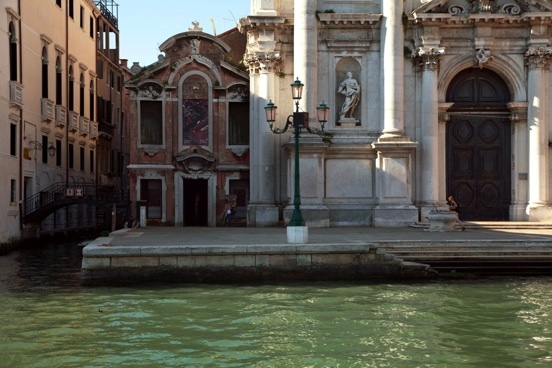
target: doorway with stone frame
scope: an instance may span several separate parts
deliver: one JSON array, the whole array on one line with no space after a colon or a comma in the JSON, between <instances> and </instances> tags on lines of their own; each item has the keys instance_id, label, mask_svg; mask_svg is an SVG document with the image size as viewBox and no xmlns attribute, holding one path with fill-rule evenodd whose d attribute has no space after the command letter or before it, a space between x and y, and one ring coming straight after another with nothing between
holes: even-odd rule
<instances>
[{"instance_id":1,"label":"doorway with stone frame","mask_svg":"<svg viewBox=\"0 0 552 368\"><path fill-rule=\"evenodd\" d=\"M183 178L183 185L184 189L183 194L184 226L208 226L208 179L193 179Z\"/></svg>"},{"instance_id":2,"label":"doorway with stone frame","mask_svg":"<svg viewBox=\"0 0 552 368\"><path fill-rule=\"evenodd\" d=\"M454 103L447 112L451 116L446 128L446 196L453 195L460 205L460 219L470 221L509 221L509 208L511 200L511 130L510 113L506 105L511 100L507 85L499 75L487 69L472 68L460 72L451 82L447 91L447 102Z\"/></svg>"}]
</instances>

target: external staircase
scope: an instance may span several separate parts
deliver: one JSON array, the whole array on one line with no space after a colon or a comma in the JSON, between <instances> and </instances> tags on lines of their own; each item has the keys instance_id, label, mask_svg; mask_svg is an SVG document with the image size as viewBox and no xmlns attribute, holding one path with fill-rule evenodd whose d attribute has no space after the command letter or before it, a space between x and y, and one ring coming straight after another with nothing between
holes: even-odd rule
<instances>
[{"instance_id":1,"label":"external staircase","mask_svg":"<svg viewBox=\"0 0 552 368\"><path fill-rule=\"evenodd\" d=\"M456 237L452 240L448 239L447 232L442 232L443 236L441 240L437 241L414 240L408 241L403 240L395 242L389 241L378 243L378 251L390 254L405 261L423 263L440 272L452 272L525 274L552 274L552 238L548 236L537 237L533 236L524 239L518 235L509 239L487 239L477 241L471 240L462 240ZM474 230L486 230L491 231L500 230L533 229L538 230L551 228L552 224L548 223L524 222L464 222L467 231ZM418 223L410 226L429 229L429 225L425 223Z\"/></svg>"}]
</instances>

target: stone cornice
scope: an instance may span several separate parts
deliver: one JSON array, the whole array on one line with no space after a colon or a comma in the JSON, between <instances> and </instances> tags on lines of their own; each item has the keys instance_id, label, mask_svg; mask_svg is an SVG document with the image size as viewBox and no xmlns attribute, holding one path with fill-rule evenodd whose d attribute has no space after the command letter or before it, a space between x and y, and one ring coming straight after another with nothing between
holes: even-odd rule
<instances>
[{"instance_id":1,"label":"stone cornice","mask_svg":"<svg viewBox=\"0 0 552 368\"><path fill-rule=\"evenodd\" d=\"M382 17L382 14L358 13L318 13L317 16L321 23L325 23L327 25L335 24L336 25L377 25Z\"/></svg>"},{"instance_id":2,"label":"stone cornice","mask_svg":"<svg viewBox=\"0 0 552 368\"><path fill-rule=\"evenodd\" d=\"M506 24L540 22L552 22L552 13L548 12L527 12L520 15L512 15L503 13L473 14L465 14L455 15L447 13L413 13L408 15L409 20L416 23L437 25L442 24L476 24L480 23L491 24Z\"/></svg>"},{"instance_id":3,"label":"stone cornice","mask_svg":"<svg viewBox=\"0 0 552 368\"><path fill-rule=\"evenodd\" d=\"M238 29L241 33L245 33L253 29L262 27L263 28L271 27L276 28L283 27L286 22L286 18L281 17L267 16L249 16L246 18L241 18L238 24Z\"/></svg>"}]
</instances>

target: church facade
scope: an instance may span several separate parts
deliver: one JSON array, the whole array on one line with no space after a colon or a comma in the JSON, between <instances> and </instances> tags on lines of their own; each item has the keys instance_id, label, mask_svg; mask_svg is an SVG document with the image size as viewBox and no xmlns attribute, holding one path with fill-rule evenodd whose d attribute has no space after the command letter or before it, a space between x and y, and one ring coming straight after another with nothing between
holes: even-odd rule
<instances>
[{"instance_id":1,"label":"church facade","mask_svg":"<svg viewBox=\"0 0 552 368\"><path fill-rule=\"evenodd\" d=\"M292 135L273 135L265 119L265 106L271 101L278 106L278 116L274 125L283 127L294 108L290 85L297 77L304 84L303 95L299 103L299 110L310 113L310 127L316 126L316 106L324 100L331 108L324 136L302 131L299 146L301 208L307 225L313 227L342 226L403 226L427 219L429 212L445 206L446 197L453 195L461 207L461 219L471 221L552 221L550 153L552 112L551 106L552 0L372 0L356 1L334 0L252 0L251 16L240 20L239 29L248 37L244 61L250 73L250 198L248 208L248 226L272 226L289 219L292 208L294 169Z\"/></svg>"},{"instance_id":2,"label":"church facade","mask_svg":"<svg viewBox=\"0 0 552 368\"><path fill-rule=\"evenodd\" d=\"M245 50L245 36L235 28L216 36L205 33L197 22L185 32L174 35L161 44L158 61L144 68L135 63L129 68L133 76L125 85L130 92L130 104L129 119L132 128L128 139L130 146L130 162L128 166L130 187L130 198L136 209L132 211L137 219L143 207L148 225L195 226L223 226L226 211L234 204L245 220L245 211L249 193L249 99L248 74L240 62Z\"/></svg>"}]
</instances>

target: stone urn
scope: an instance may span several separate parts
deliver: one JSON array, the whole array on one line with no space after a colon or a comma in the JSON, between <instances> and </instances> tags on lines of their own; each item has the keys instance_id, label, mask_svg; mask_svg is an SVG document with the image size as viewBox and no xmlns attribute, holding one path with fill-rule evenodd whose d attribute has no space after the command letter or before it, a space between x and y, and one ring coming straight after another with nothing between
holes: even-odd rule
<instances>
[{"instance_id":1,"label":"stone urn","mask_svg":"<svg viewBox=\"0 0 552 368\"><path fill-rule=\"evenodd\" d=\"M428 216L430 224L429 231L442 231L440 232L449 231L455 231L455 226L458 220L458 216L457 212L448 210L442 210L434 209L429 212Z\"/></svg>"}]
</instances>

